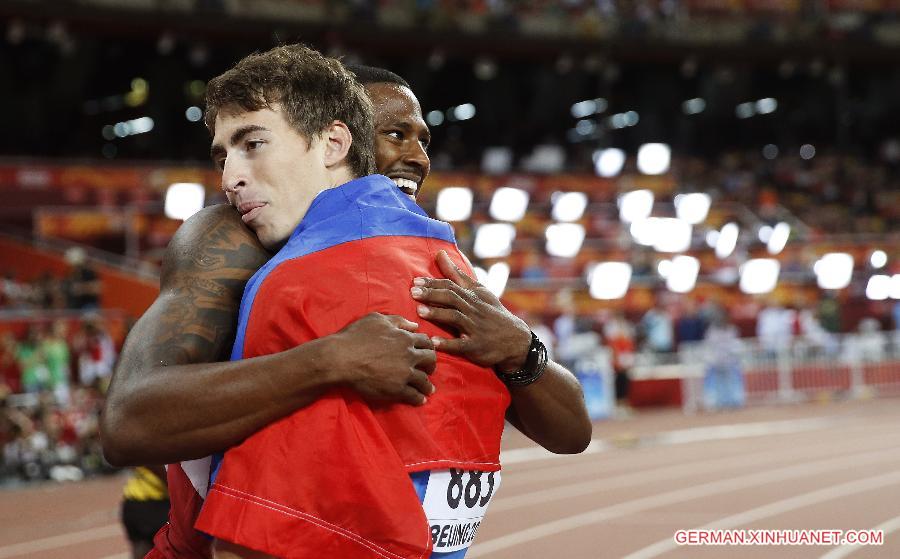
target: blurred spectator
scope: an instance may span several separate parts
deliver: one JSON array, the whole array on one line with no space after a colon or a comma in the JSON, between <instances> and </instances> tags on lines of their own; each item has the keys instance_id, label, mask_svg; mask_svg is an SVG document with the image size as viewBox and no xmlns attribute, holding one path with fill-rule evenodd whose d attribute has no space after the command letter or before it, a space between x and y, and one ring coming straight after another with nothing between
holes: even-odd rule
<instances>
[{"instance_id":1,"label":"blurred spectator","mask_svg":"<svg viewBox=\"0 0 900 559\"><path fill-rule=\"evenodd\" d=\"M743 406L746 398L740 359L742 347L737 328L729 323L723 314L717 316L708 328L705 337L705 342L707 359L704 380L704 407L710 411Z\"/></svg>"},{"instance_id":2,"label":"blurred spectator","mask_svg":"<svg viewBox=\"0 0 900 559\"><path fill-rule=\"evenodd\" d=\"M20 385L22 390L27 393L37 393L50 387L50 374L44 354L41 350L39 328L36 324L29 328L26 338L17 344L15 354L21 376Z\"/></svg>"},{"instance_id":3,"label":"blurred spectator","mask_svg":"<svg viewBox=\"0 0 900 559\"><path fill-rule=\"evenodd\" d=\"M676 323L676 331L678 343L701 341L704 337L707 322L702 315L696 302L690 298L684 299L684 306L683 311Z\"/></svg>"},{"instance_id":4,"label":"blurred spectator","mask_svg":"<svg viewBox=\"0 0 900 559\"><path fill-rule=\"evenodd\" d=\"M86 254L83 248L75 247L69 249L66 253L66 259L72 268L66 279L65 289L67 302L67 307L71 309L90 310L98 308L101 288L101 283L96 273L86 261Z\"/></svg>"},{"instance_id":5,"label":"blurred spectator","mask_svg":"<svg viewBox=\"0 0 900 559\"><path fill-rule=\"evenodd\" d=\"M667 353L673 351L674 336L672 318L666 310L659 309L655 307L651 307L645 314L641 320L640 324L644 338L644 347L651 351L659 353Z\"/></svg>"},{"instance_id":6,"label":"blurred spectator","mask_svg":"<svg viewBox=\"0 0 900 559\"><path fill-rule=\"evenodd\" d=\"M626 415L630 408L629 403L630 386L631 382L630 372L635 360L635 345L633 328L621 312L617 312L604 324L603 333L605 341L612 354L612 363L614 374L615 395L617 403L617 412L621 415Z\"/></svg>"},{"instance_id":7,"label":"blurred spectator","mask_svg":"<svg viewBox=\"0 0 900 559\"><path fill-rule=\"evenodd\" d=\"M65 405L69 403L70 395L69 383L70 379L70 364L71 356L68 342L66 338L66 325L64 321L58 320L53 323L51 331L41 338L40 349L44 357L49 373L49 388L53 391L58 403Z\"/></svg>"},{"instance_id":8,"label":"blurred spectator","mask_svg":"<svg viewBox=\"0 0 900 559\"><path fill-rule=\"evenodd\" d=\"M113 341L102 325L98 317L85 321L83 333L75 344L78 349L79 382L86 386L96 386L100 388L101 392L105 392L107 386L113 370L117 354Z\"/></svg>"},{"instance_id":9,"label":"blurred spectator","mask_svg":"<svg viewBox=\"0 0 900 559\"><path fill-rule=\"evenodd\" d=\"M770 304L760 311L757 320L756 335L764 352L771 358L784 351L789 347L793 337L793 330L794 312L777 304Z\"/></svg>"},{"instance_id":10,"label":"blurred spectator","mask_svg":"<svg viewBox=\"0 0 900 559\"><path fill-rule=\"evenodd\" d=\"M0 301L3 307L14 309L27 308L31 300L32 290L30 286L16 280L15 273L11 270L7 270L0 285Z\"/></svg>"},{"instance_id":11,"label":"blurred spectator","mask_svg":"<svg viewBox=\"0 0 900 559\"><path fill-rule=\"evenodd\" d=\"M17 349L18 345L13 333L6 331L0 337L0 375L0 395L4 396L8 393L17 393L21 391L21 372L19 366L17 355Z\"/></svg>"}]
</instances>

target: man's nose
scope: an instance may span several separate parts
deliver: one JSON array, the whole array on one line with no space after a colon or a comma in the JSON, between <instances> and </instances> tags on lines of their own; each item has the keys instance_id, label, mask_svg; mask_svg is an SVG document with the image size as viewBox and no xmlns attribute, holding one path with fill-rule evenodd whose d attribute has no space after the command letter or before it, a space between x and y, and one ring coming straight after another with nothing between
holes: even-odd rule
<instances>
[{"instance_id":1,"label":"man's nose","mask_svg":"<svg viewBox=\"0 0 900 559\"><path fill-rule=\"evenodd\" d=\"M411 142L409 147L404 151L403 158L404 163L408 165L414 165L424 170L425 174L427 174L430 168L430 160L423 146L418 142Z\"/></svg>"},{"instance_id":2,"label":"man's nose","mask_svg":"<svg viewBox=\"0 0 900 559\"><path fill-rule=\"evenodd\" d=\"M246 171L246 167L237 163L226 160L222 175L222 189L227 193L234 193L239 189L247 186L248 178Z\"/></svg>"}]
</instances>

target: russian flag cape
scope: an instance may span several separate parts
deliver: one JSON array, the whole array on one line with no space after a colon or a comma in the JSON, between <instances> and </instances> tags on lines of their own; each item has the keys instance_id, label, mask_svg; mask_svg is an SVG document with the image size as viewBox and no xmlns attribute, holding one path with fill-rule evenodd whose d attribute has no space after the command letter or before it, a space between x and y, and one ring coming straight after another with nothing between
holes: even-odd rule
<instances>
[{"instance_id":1,"label":"russian flag cape","mask_svg":"<svg viewBox=\"0 0 900 559\"><path fill-rule=\"evenodd\" d=\"M318 557L408 559L428 557L433 543L428 524L409 476L412 472L451 468L490 472L499 470L500 441L510 393L491 371L460 358L439 353L436 370L431 378L437 390L425 406L392 405L372 408L349 389L336 389L310 405L258 432L214 462L209 492L195 527L208 534L280 557ZM416 276L441 277L433 258L443 248L460 268L472 273L456 247L451 226L429 218L386 177L374 174L320 193L284 247L246 284L232 360L279 352L336 332L370 312L401 315L420 324L420 332L447 337L456 335L419 318L409 291Z\"/></svg>"}]
</instances>

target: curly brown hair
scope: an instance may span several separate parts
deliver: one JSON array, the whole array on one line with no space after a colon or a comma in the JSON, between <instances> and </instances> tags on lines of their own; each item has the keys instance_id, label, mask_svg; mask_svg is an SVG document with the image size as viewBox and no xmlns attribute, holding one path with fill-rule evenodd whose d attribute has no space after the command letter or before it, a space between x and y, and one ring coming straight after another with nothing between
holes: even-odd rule
<instances>
[{"instance_id":1,"label":"curly brown hair","mask_svg":"<svg viewBox=\"0 0 900 559\"><path fill-rule=\"evenodd\" d=\"M239 61L233 68L214 78L207 84L205 124L214 136L216 116L226 106L233 105L248 112L269 108L274 102L279 104L289 124L307 139L317 138L336 119L346 124L352 136L352 142L347 157L348 166L357 177L375 172L374 153L373 107L365 90L339 60L325 56L314 50L299 44L278 46L266 52L252 54Z\"/></svg>"}]
</instances>

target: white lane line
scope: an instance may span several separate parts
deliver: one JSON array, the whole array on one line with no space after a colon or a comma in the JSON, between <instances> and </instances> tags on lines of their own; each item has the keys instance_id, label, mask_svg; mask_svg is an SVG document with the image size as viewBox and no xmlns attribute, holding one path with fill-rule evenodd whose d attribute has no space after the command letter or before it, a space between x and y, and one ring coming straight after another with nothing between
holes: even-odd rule
<instances>
[{"instance_id":1,"label":"white lane line","mask_svg":"<svg viewBox=\"0 0 900 559\"><path fill-rule=\"evenodd\" d=\"M705 459L668 465L646 470L641 470L590 481L579 481L569 484L544 488L504 498L502 492L498 493L496 501L491 504L490 509L492 516L501 511L545 504L550 502L618 489L645 485L658 482L671 481L686 477L708 474L735 467L751 467L761 465L771 465L773 461L771 449L758 452L739 454L713 459ZM806 460L819 457L814 454L817 449L831 450L834 446L833 440L828 442L794 449L793 454L799 449ZM860 450L850 449L840 455L857 454ZM568 479L572 479L573 470L569 469ZM838 457L832 454L828 458Z\"/></svg>"},{"instance_id":2,"label":"white lane line","mask_svg":"<svg viewBox=\"0 0 900 559\"><path fill-rule=\"evenodd\" d=\"M841 559L855 552L868 546L856 544L846 544L838 547L821 556L821 559ZM873 528L874 531L882 530L885 537L894 532L900 530L900 515L878 525Z\"/></svg>"},{"instance_id":3,"label":"white lane line","mask_svg":"<svg viewBox=\"0 0 900 559\"><path fill-rule=\"evenodd\" d=\"M472 558L580 528L600 523L608 520L678 503L754 487L765 484L808 477L822 473L882 462L895 462L900 458L899 449L893 448L893 454L883 449L866 453L805 463L688 487L595 509L575 515L548 522L474 545L467 556Z\"/></svg>"},{"instance_id":4,"label":"white lane line","mask_svg":"<svg viewBox=\"0 0 900 559\"><path fill-rule=\"evenodd\" d=\"M830 428L840 421L833 417L816 417L816 418L731 424L700 427L662 432L657 434L636 437L636 446L644 447L651 446L667 446L691 443L795 433ZM501 464L506 465L552 459L573 458L577 456L554 454L538 446L501 451ZM578 456L596 454L615 448L615 445L601 439L593 439L586 450Z\"/></svg>"},{"instance_id":5,"label":"white lane line","mask_svg":"<svg viewBox=\"0 0 900 559\"><path fill-rule=\"evenodd\" d=\"M886 486L900 483L900 471L857 480L814 491L778 501L723 518L698 528L702 530L722 530L745 526L754 522L824 502L864 492L880 489ZM679 548L672 536L628 555L623 559L650 559Z\"/></svg>"},{"instance_id":6,"label":"white lane line","mask_svg":"<svg viewBox=\"0 0 900 559\"><path fill-rule=\"evenodd\" d=\"M62 548L72 545L117 536L124 536L124 529L117 523L90 529L58 535L0 547L0 559L44 551Z\"/></svg>"}]
</instances>

